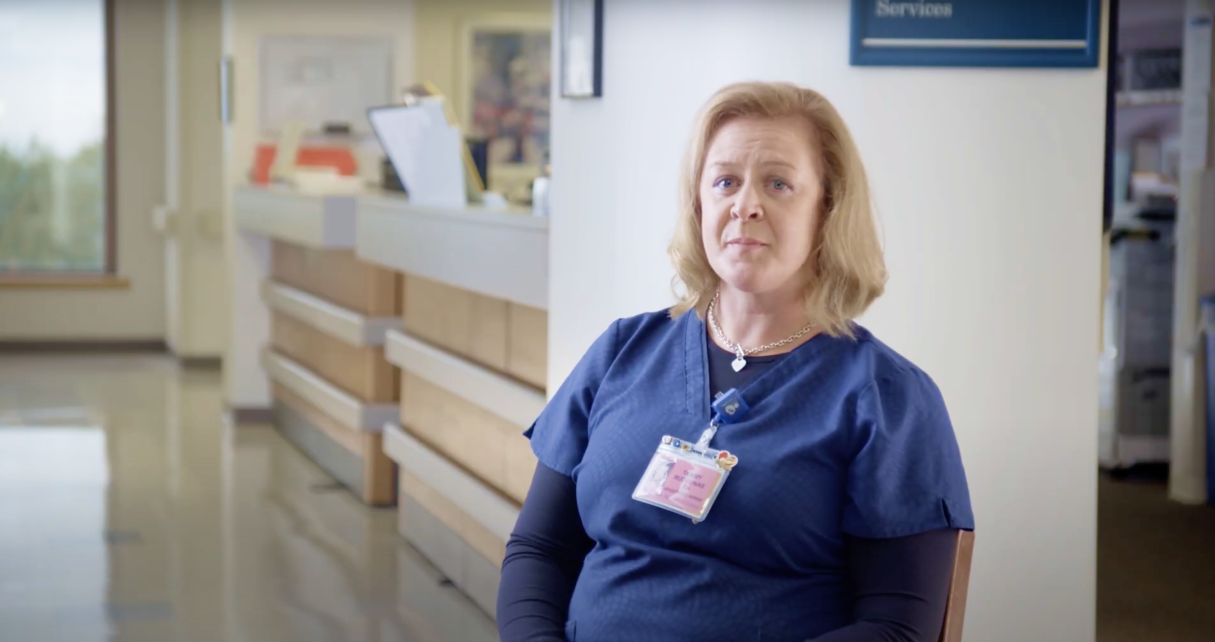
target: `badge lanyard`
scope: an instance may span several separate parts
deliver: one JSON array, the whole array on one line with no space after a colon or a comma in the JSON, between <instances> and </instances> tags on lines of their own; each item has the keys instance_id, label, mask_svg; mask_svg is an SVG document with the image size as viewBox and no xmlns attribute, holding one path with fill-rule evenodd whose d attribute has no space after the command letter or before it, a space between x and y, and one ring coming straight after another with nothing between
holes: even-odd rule
<instances>
[{"instance_id":1,"label":"badge lanyard","mask_svg":"<svg viewBox=\"0 0 1215 642\"><path fill-rule=\"evenodd\" d=\"M706 518L728 476L738 462L738 458L727 451L712 449L710 444L720 426L737 422L750 410L738 390L730 389L712 403L713 417L695 444L670 436L664 436L632 496L636 500L686 516L698 523Z\"/></svg>"}]
</instances>

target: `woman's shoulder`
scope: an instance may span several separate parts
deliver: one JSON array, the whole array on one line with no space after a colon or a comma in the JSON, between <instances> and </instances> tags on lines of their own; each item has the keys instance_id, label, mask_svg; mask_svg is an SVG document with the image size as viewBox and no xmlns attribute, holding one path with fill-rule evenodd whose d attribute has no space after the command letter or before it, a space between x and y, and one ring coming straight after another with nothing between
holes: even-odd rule
<instances>
[{"instance_id":1,"label":"woman's shoulder","mask_svg":"<svg viewBox=\"0 0 1215 642\"><path fill-rule=\"evenodd\" d=\"M672 318L668 311L663 310L638 314L631 316L617 318L607 325L587 351L585 358L605 359L609 362L613 361L623 352L639 349L650 349L657 343L672 341L681 325L682 318Z\"/></svg>"},{"instance_id":2,"label":"woman's shoulder","mask_svg":"<svg viewBox=\"0 0 1215 642\"><path fill-rule=\"evenodd\" d=\"M672 317L670 310L665 310L650 311L626 317L621 317L615 322L618 339L624 342L632 338L667 334L676 331L686 319L685 316L696 314L691 311L680 317Z\"/></svg>"},{"instance_id":3,"label":"woman's shoulder","mask_svg":"<svg viewBox=\"0 0 1215 642\"><path fill-rule=\"evenodd\" d=\"M660 310L641 313L615 319L605 330L601 338L612 344L617 350L631 343L665 338L671 336L680 329L686 320L686 316L695 314L690 312L680 317L673 318L669 310Z\"/></svg>"},{"instance_id":4,"label":"woman's shoulder","mask_svg":"<svg viewBox=\"0 0 1215 642\"><path fill-rule=\"evenodd\" d=\"M879 339L869 330L858 324L854 326L854 339L842 338L838 340L848 342L848 361L859 386L883 390L915 388L930 390L938 395L936 384L928 374L909 359Z\"/></svg>"}]
</instances>

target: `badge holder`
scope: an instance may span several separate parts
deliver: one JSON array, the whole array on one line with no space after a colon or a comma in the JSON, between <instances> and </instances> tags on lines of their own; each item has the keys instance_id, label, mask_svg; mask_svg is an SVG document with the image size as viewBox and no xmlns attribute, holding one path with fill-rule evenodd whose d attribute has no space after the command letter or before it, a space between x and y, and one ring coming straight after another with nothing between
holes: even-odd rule
<instances>
[{"instance_id":1,"label":"badge holder","mask_svg":"<svg viewBox=\"0 0 1215 642\"><path fill-rule=\"evenodd\" d=\"M632 496L635 500L683 515L698 523L706 518L731 471L738 464L738 458L727 451L711 449L709 444L721 425L738 422L750 409L736 389L730 389L712 403L713 416L708 427L695 444L670 436L664 436Z\"/></svg>"}]
</instances>

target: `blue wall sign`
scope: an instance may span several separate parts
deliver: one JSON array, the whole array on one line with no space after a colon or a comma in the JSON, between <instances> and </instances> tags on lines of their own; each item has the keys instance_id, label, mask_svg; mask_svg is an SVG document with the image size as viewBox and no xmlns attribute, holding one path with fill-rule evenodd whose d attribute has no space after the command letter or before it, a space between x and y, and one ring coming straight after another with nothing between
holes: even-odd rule
<instances>
[{"instance_id":1,"label":"blue wall sign","mask_svg":"<svg viewBox=\"0 0 1215 642\"><path fill-rule=\"evenodd\" d=\"M1101 0L852 0L851 64L861 66L1057 67L1097 67L1100 47Z\"/></svg>"}]
</instances>

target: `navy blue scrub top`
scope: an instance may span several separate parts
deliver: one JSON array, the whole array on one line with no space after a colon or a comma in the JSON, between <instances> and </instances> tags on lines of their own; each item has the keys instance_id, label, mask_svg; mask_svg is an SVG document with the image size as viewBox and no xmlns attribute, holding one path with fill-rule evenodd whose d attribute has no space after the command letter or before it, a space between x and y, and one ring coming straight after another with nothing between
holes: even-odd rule
<instances>
[{"instance_id":1,"label":"navy blue scrub top","mask_svg":"<svg viewBox=\"0 0 1215 642\"><path fill-rule=\"evenodd\" d=\"M586 558L570 603L567 636L571 642L619 640L806 640L851 623L851 597L846 583L844 533L865 538L893 538L946 528L973 530L974 523L963 465L943 399L930 377L857 325L854 339L820 334L793 350L740 391L751 409L741 421L721 427L711 446L731 451L739 460L706 519L700 523L630 498L664 434L695 441L711 419L705 323L693 312L673 320L663 311L616 321L591 347L526 434L540 463L575 480L579 513L594 547Z\"/></svg>"}]
</instances>

